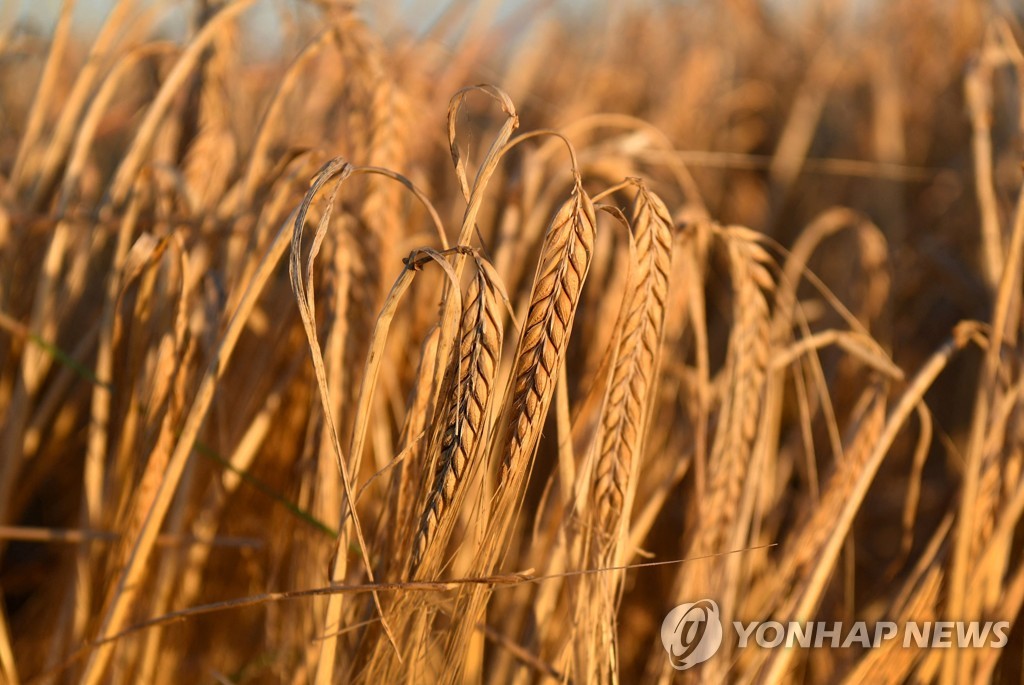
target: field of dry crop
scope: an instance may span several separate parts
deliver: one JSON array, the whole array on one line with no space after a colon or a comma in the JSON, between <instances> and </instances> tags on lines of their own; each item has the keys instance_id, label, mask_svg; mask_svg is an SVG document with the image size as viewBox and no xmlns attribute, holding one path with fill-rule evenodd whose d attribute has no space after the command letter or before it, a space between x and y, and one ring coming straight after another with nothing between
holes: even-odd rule
<instances>
[{"instance_id":1,"label":"field of dry crop","mask_svg":"<svg viewBox=\"0 0 1024 685\"><path fill-rule=\"evenodd\" d=\"M619 3L569 14L541 0L508 4L453 2L414 34L383 21L380 7L323 0L116 1L96 31L83 32L69 0L49 28L16 20L18 1L0 3L0 682L7 683L897 683L1022 683L1024 674L1024 370L1024 192L1024 7L1016 0L912 0L785 3L752 1ZM713 598L724 621L1009 621L1005 647L743 648L730 633L713 659L677 673L662 645L662 621L675 605ZM255 4L272 20L280 44L259 51L251 17Z\"/></svg>"}]
</instances>

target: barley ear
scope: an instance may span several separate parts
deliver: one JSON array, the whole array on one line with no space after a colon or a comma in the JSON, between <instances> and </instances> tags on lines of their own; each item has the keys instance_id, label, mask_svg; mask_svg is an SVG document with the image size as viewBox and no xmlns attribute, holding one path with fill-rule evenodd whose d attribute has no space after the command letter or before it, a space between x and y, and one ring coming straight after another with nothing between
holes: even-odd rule
<instances>
[{"instance_id":1,"label":"barley ear","mask_svg":"<svg viewBox=\"0 0 1024 685\"><path fill-rule=\"evenodd\" d=\"M596 227L596 218L594 205L578 183L570 199L559 209L546 235L535 279L525 324L514 362L511 404L506 441L503 450L499 483L505 488L521 485L524 468L528 470L553 393L558 369L563 360L576 310L592 256Z\"/></svg>"},{"instance_id":2,"label":"barley ear","mask_svg":"<svg viewBox=\"0 0 1024 685\"><path fill-rule=\"evenodd\" d=\"M634 206L632 220L636 249L636 274L624 305L625 316L610 381L609 395L602 416L594 495L599 518L604 523L604 532L613 536L623 511L633 473L641 453L649 417L650 397L656 375L665 316L672 243L671 218L667 209L658 197L641 184Z\"/></svg>"},{"instance_id":3,"label":"barley ear","mask_svg":"<svg viewBox=\"0 0 1024 685\"><path fill-rule=\"evenodd\" d=\"M453 351L445 386L448 391L443 410L442 431L439 441L432 441L431 450L438 448L440 452L432 484L413 544L410 575L415 575L422 567L429 547L433 544L435 550L442 550L453 523L453 513L464 491L463 486L476 462L490 427L489 412L497 367L500 358L502 333L501 314L494 289L480 268L468 289L461 321L459 346Z\"/></svg>"}]
</instances>

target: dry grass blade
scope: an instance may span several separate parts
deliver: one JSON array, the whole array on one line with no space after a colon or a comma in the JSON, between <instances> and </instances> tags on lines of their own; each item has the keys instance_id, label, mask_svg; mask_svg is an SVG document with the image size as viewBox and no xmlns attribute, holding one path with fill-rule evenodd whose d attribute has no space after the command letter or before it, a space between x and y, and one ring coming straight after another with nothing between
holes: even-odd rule
<instances>
[{"instance_id":1,"label":"dry grass blade","mask_svg":"<svg viewBox=\"0 0 1024 685\"><path fill-rule=\"evenodd\" d=\"M351 165L339 158L325 165L315 179L296 215L289 269L292 283L310 346L322 404L340 472L345 495L346 508L341 517L343 521L350 521L355 533L368 579L373 582L372 562L355 507L355 499L348 465L342 453L339 436L331 410L331 404L324 365L316 331L315 301L313 291L313 265L327 231L336 194L341 185L354 171ZM336 183L318 227L308 256L303 280L301 267L302 239L306 215L312 201L322 187L336 178ZM328 604L327 631L333 635L323 641L318 681L328 683L332 679L337 633L333 628L340 618L341 596L332 596ZM367 365L370 370L363 379L363 396L359 404L362 420L357 417L350 453L357 463L362 451L362 442L371 393L376 380L376 367L374 360L379 358L372 349ZM342 579L345 566L345 550L343 544L347 537L344 533L339 539L339 548L331 574L331 580ZM395 641L383 613L378 595L374 593L374 601L381 616L381 625L393 646ZM407 280L401 281L388 299L396 303L407 284ZM387 304L379 319L387 326L391 317ZM382 345L386 336L386 327L383 334L374 338ZM411 256L403 277L414 265ZM448 270L447 263L435 257L436 261ZM455 280L454 273L449 273L450 277Z\"/></svg>"},{"instance_id":2,"label":"dry grass blade","mask_svg":"<svg viewBox=\"0 0 1024 685\"><path fill-rule=\"evenodd\" d=\"M954 338L934 354L912 380L896 405L887 416L884 428L864 463L855 464L853 486L843 486L846 497L829 536L812 566L806 573L803 581L794 596L796 600L790 615L791 620L807 620L819 600L828 576L833 570L841 547L870 484L903 424L954 354L968 344L978 327L973 323L963 323L957 330ZM761 673L760 682L770 683L779 682L793 657L792 650L780 650L771 653L765 668Z\"/></svg>"},{"instance_id":3,"label":"dry grass blade","mask_svg":"<svg viewBox=\"0 0 1024 685\"><path fill-rule=\"evenodd\" d=\"M488 84L480 84L461 89L450 100L447 117L449 146L456 173L465 199L469 201L472 195L486 186L486 178L494 171L501 152L519 123L515 107L510 97L498 87ZM472 184L470 185L464 156L460 152L456 141L458 126L458 116L465 99L471 92L482 92L498 102L507 118L498 134L492 142ZM472 226L475 212L468 210L466 225ZM459 244L468 244L468 236L464 239L460 236Z\"/></svg>"},{"instance_id":4,"label":"dry grass blade","mask_svg":"<svg viewBox=\"0 0 1024 685\"><path fill-rule=\"evenodd\" d=\"M437 355L440 327L436 325L429 329L421 344L414 385L410 393L405 420L397 447L408 454L396 476L394 517L396 522L389 532L388 548L400 549L408 544L408 532L416 529L421 486L427 475L427 467L423 458L428 446L430 420L434 412L434 407L438 400ZM405 564L406 559L392 560L397 568Z\"/></svg>"},{"instance_id":5,"label":"dry grass blade","mask_svg":"<svg viewBox=\"0 0 1024 685\"><path fill-rule=\"evenodd\" d=\"M884 427L886 400L885 387L873 387L866 390L859 405L856 418L851 429L851 435L844 446L844 460L821 497L821 503L798 528L791 540L786 542L786 549L777 572L764 579L766 587L755 594L771 605L759 609L765 612L791 614L798 594L794 589L794 584L800 585L833 534L831 525L839 516L846 500Z\"/></svg>"},{"instance_id":6,"label":"dry grass blade","mask_svg":"<svg viewBox=\"0 0 1024 685\"><path fill-rule=\"evenodd\" d=\"M24 185L24 179L30 170L26 170L26 165L38 160L32 153L42 132L47 112L57 84L58 75L62 60L71 40L71 27L75 4L74 0L69 0L62 4L43 74L34 97L13 165L8 177L10 181L10 192L15 193Z\"/></svg>"},{"instance_id":7,"label":"dry grass blade","mask_svg":"<svg viewBox=\"0 0 1024 685\"><path fill-rule=\"evenodd\" d=\"M173 71L165 81L147 113L129 150L125 155L111 184L110 198L114 205L119 206L124 202L157 134L159 128L180 86L184 84L193 69L200 60L204 51L226 26L252 4L254 0L235 0L228 4L206 23L199 35L192 41L176 63Z\"/></svg>"},{"instance_id":8,"label":"dry grass blade","mask_svg":"<svg viewBox=\"0 0 1024 685\"><path fill-rule=\"evenodd\" d=\"M83 110L89 101L93 88L105 65L106 55L110 53L118 35L135 7L131 0L115 4L94 43L90 46L89 55L81 72L76 78L71 92L67 94L60 116L47 146L30 205L35 208L41 208L51 190L61 166L65 162Z\"/></svg>"},{"instance_id":9,"label":"dry grass blade","mask_svg":"<svg viewBox=\"0 0 1024 685\"><path fill-rule=\"evenodd\" d=\"M257 269L222 337L216 355L207 370L189 408L176 445L167 462L167 467L145 518L143 527L131 548L126 565L113 589L98 636L100 640L119 631L125 624L131 602L140 590L140 583L148 557L153 548L160 528L212 401L217 380L223 372L245 324L255 305L257 298L286 249L289 222L284 225ZM90 656L82 682L92 684L100 681L111 657L113 643L104 643Z\"/></svg>"}]
</instances>

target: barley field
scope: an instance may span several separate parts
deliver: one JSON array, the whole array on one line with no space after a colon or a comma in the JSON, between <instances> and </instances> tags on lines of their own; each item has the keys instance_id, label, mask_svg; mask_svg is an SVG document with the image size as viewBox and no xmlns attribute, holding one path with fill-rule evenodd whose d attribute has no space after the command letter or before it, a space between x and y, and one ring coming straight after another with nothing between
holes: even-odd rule
<instances>
[{"instance_id":1,"label":"barley field","mask_svg":"<svg viewBox=\"0 0 1024 685\"><path fill-rule=\"evenodd\" d=\"M502 3L349 3L330 0L126 0L93 4L88 31L73 0L63 0L49 24L0 2L0 683L941 683L1024 683L1024 315L1024 6L1017 0L764 2ZM730 626L757 621L835 626L956 622L952 644L896 639L804 648L745 643ZM720 619L726 633L716 654L686 663L712 623L669 613L687 603ZM955 639L963 621L995 630L977 644Z\"/></svg>"}]
</instances>

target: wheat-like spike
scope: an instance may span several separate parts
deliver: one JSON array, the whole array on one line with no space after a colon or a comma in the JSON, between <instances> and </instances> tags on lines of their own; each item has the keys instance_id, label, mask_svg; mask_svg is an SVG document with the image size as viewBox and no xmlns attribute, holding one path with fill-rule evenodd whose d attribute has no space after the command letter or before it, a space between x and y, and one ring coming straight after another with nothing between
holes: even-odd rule
<instances>
[{"instance_id":1,"label":"wheat-like spike","mask_svg":"<svg viewBox=\"0 0 1024 685\"><path fill-rule=\"evenodd\" d=\"M883 388L877 387L868 390L864 396L867 402L860 410L844 450L845 459L836 473L811 516L793 536L791 542L787 542L786 552L776 572L766 579L770 591L764 593L765 597L787 608L777 610L787 616L803 588L798 585L833 533L831 522L837 519L884 427L886 415L886 394Z\"/></svg>"},{"instance_id":2,"label":"wheat-like spike","mask_svg":"<svg viewBox=\"0 0 1024 685\"><path fill-rule=\"evenodd\" d=\"M698 505L697 528L689 554L699 556L724 552L733 540L740 521L744 483L754 457L754 446L761 415L771 343L770 313L765 291L774 289L774 282L768 269L771 258L757 242L755 232L735 227L717 230L728 256L733 295L733 324L730 336L724 375L727 391L722 403L708 465L707 489ZM726 560L713 568L705 564L694 573L683 576L683 596L719 596L725 615L731 615L736 579ZM722 664L711 664L705 674L712 682L726 678Z\"/></svg>"},{"instance_id":3,"label":"wheat-like spike","mask_svg":"<svg viewBox=\"0 0 1024 685\"><path fill-rule=\"evenodd\" d=\"M508 437L503 449L500 483L506 485L509 476L524 465L523 460L531 458L554 390L556 376L564 355L583 284L589 270L596 230L596 218L593 204L578 182L570 198L557 212L545 238L524 329L513 367L514 379Z\"/></svg>"},{"instance_id":4,"label":"wheat-like spike","mask_svg":"<svg viewBox=\"0 0 1024 685\"><path fill-rule=\"evenodd\" d=\"M613 567L621 564L626 536L619 533L628 524L629 513L646 435L654 380L657 374L665 316L672 243L671 217L661 200L639 183L630 224L634 235L635 257L614 340L615 353L600 419L600 430L594 441L598 452L594 474L594 522L595 543L585 551L584 568ZM615 639L621 574L616 573L584 578L579 586L576 621L575 675L582 681L597 683L618 683L618 647Z\"/></svg>"},{"instance_id":5,"label":"wheat-like spike","mask_svg":"<svg viewBox=\"0 0 1024 685\"><path fill-rule=\"evenodd\" d=\"M513 363L509 393L503 404L502 415L506 416L493 456L500 461L499 481L491 503L487 534L473 561L473 573L482 576L491 574L522 501L524 483L529 475L545 416L552 398L584 282L588 273L596 234L596 216L593 204L577 180L570 198L560 207L550 225L542 246L526 318ZM491 590L483 585L465 589L456 602L454 610L460 619L449 634L445 649L447 668L440 682L452 684L462 681L466 652L477 622L482 619Z\"/></svg>"},{"instance_id":6,"label":"wheat-like spike","mask_svg":"<svg viewBox=\"0 0 1024 685\"><path fill-rule=\"evenodd\" d=\"M606 524L605 532L611 532L621 515L634 460L638 458L646 431L650 396L659 354L665 315L672 242L670 213L658 197L641 185L636 199L632 220L636 244L637 275L625 306L626 315L612 376L609 395L602 419L600 451L596 468L595 497L599 519Z\"/></svg>"},{"instance_id":7,"label":"wheat-like spike","mask_svg":"<svg viewBox=\"0 0 1024 685\"><path fill-rule=\"evenodd\" d=\"M766 266L767 254L746 236L735 235L728 229L724 232L735 294L735 322L729 344L727 377L730 393L723 405L709 465L709 492L702 508L700 531L697 542L697 554L714 552L726 538L737 514L744 476L747 470L759 419L770 346L769 310L764 291L773 287L773 282Z\"/></svg>"},{"instance_id":8,"label":"wheat-like spike","mask_svg":"<svg viewBox=\"0 0 1024 685\"><path fill-rule=\"evenodd\" d=\"M502 328L500 312L493 288L481 269L469 287L461 323L461 343L453 355L451 374L458 373L450 387L454 390L444 409L444 424L435 476L413 545L411 568L412 575L422 564L426 550L436 539L446 511L452 508L459 489L464 483L470 462L479 446L479 437L486 434L489 428L487 419L495 375L501 352Z\"/></svg>"}]
</instances>

